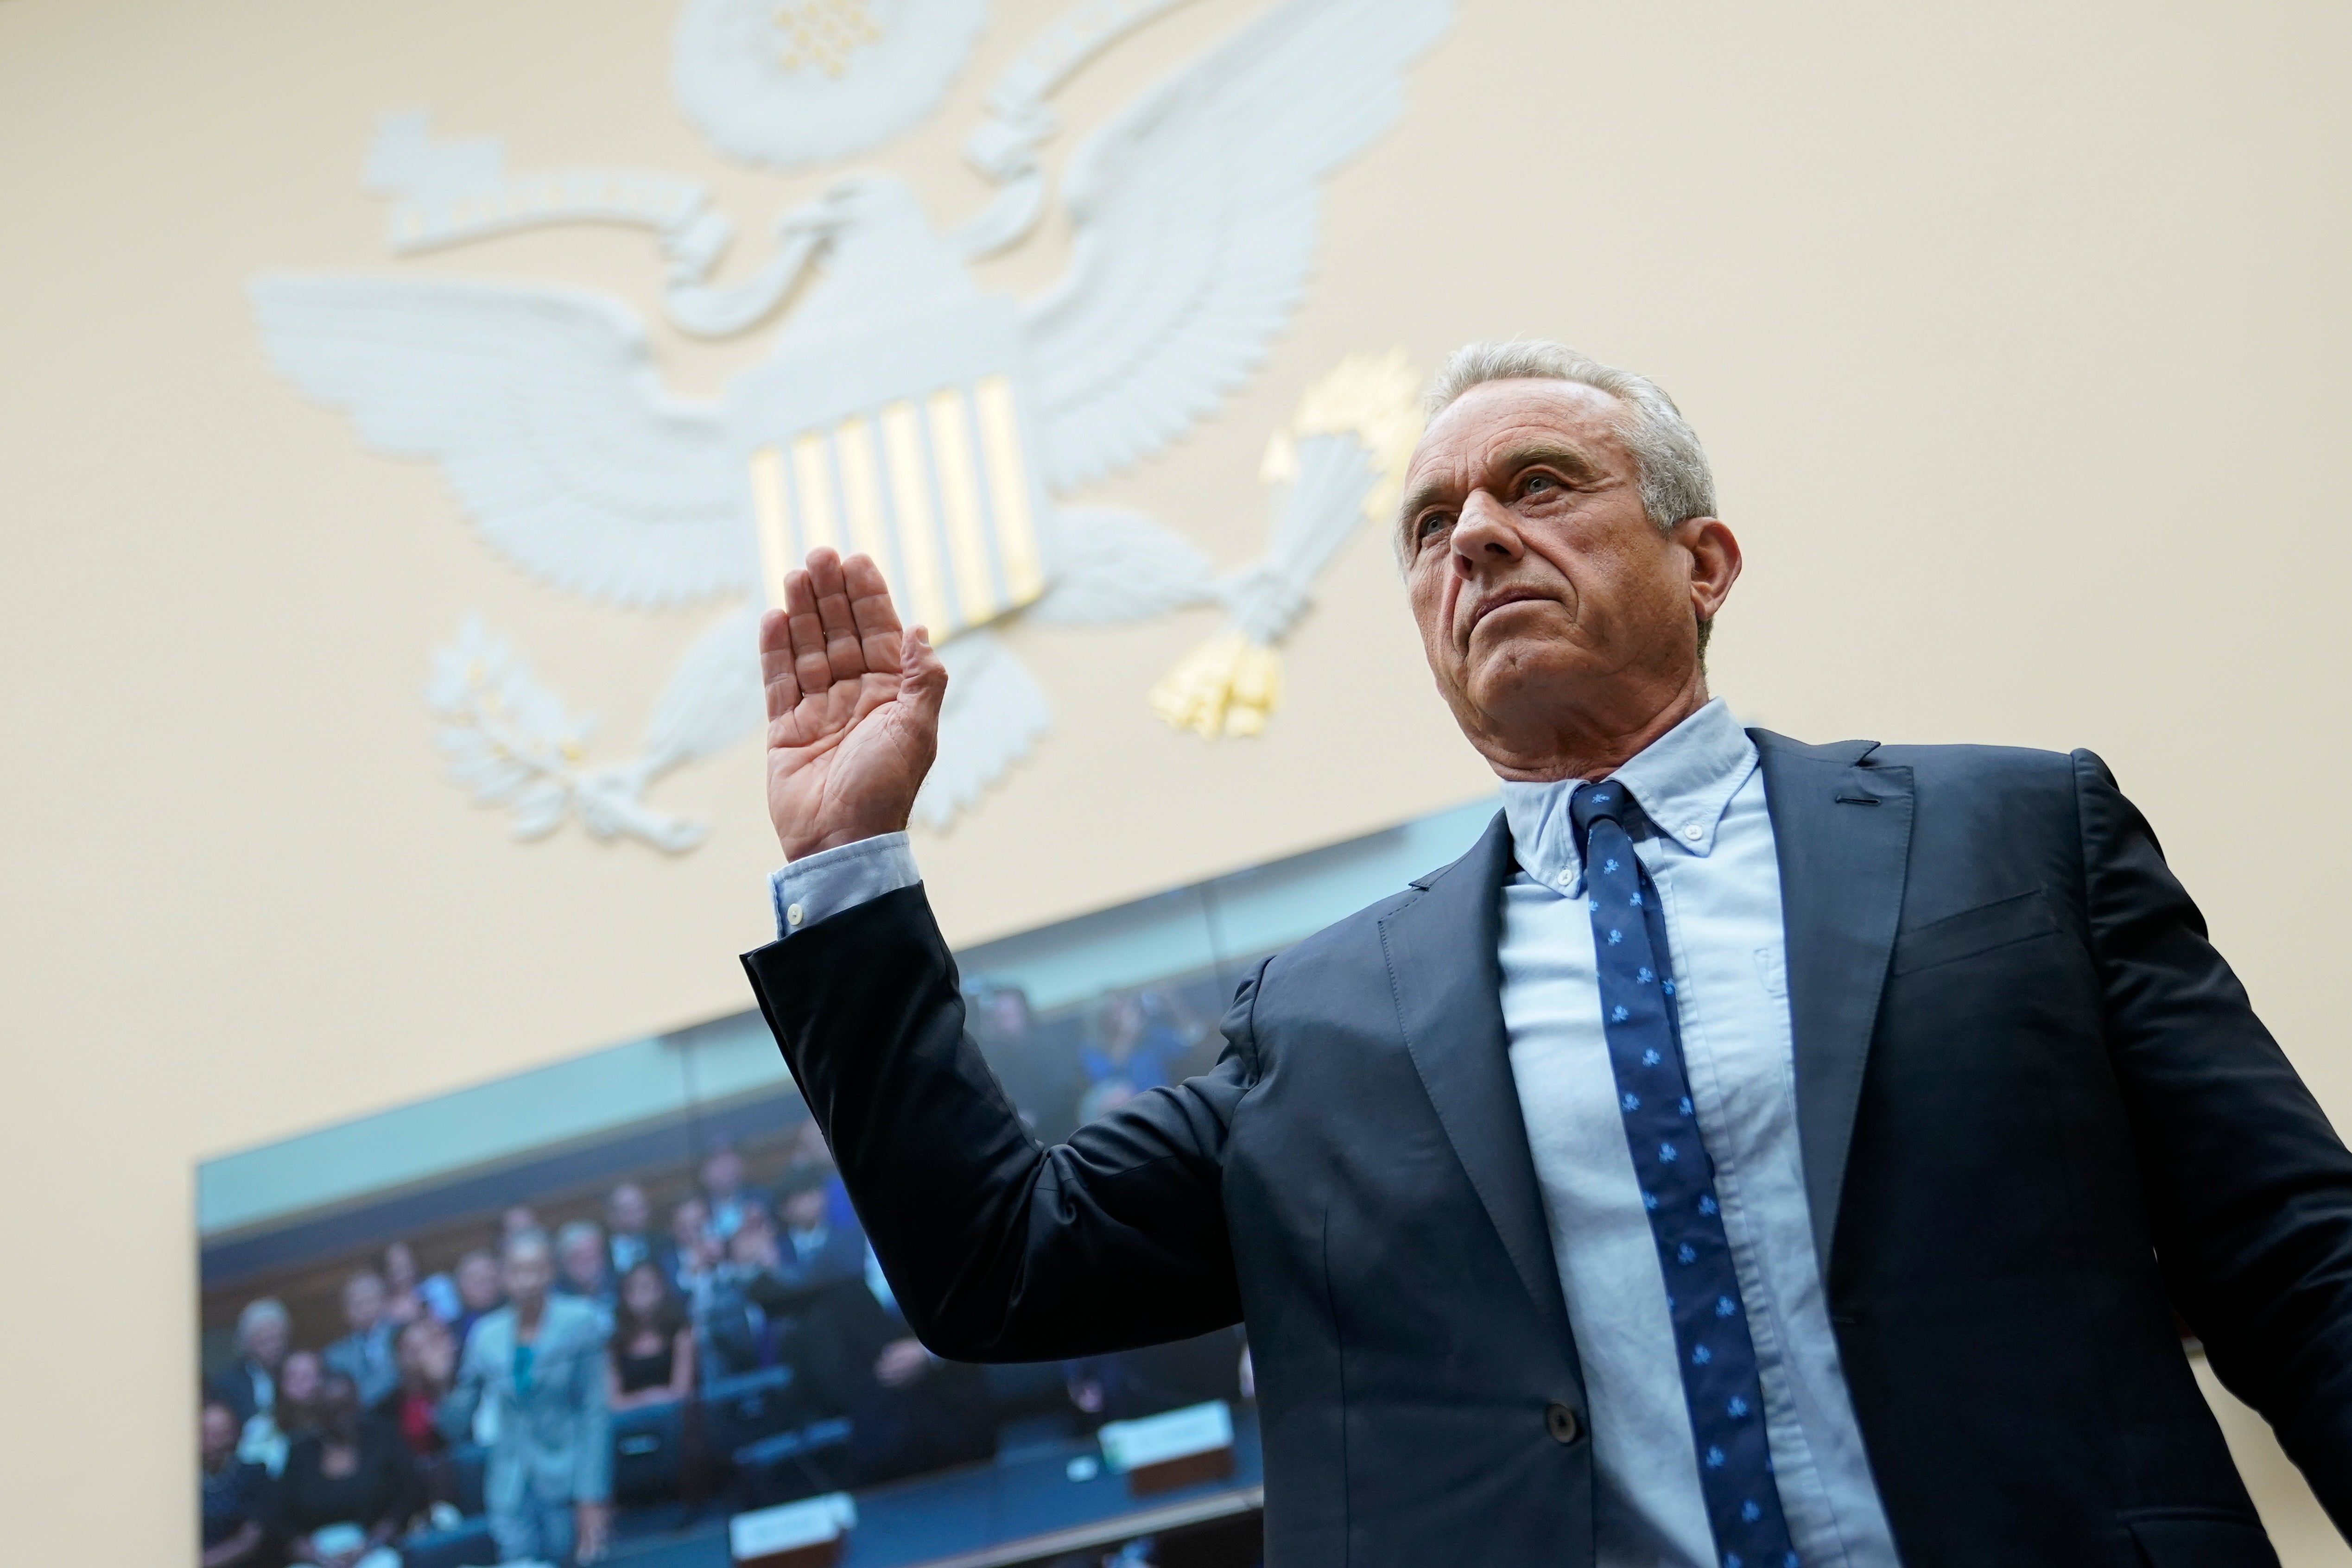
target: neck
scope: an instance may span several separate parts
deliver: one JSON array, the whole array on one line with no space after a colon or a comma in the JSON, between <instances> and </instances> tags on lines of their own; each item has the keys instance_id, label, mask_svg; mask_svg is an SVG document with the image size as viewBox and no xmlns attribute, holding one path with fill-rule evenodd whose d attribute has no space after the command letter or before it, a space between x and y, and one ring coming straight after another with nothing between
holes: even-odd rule
<instances>
[{"instance_id":1,"label":"neck","mask_svg":"<svg viewBox=\"0 0 2352 1568\"><path fill-rule=\"evenodd\" d=\"M1524 727L1498 728L1475 739L1497 777L1513 781L1545 782L1571 779L1599 782L1706 705L1709 696L1703 671L1694 667L1686 680L1664 694L1645 694L1633 701L1594 708L1553 709Z\"/></svg>"},{"instance_id":2,"label":"neck","mask_svg":"<svg viewBox=\"0 0 2352 1568\"><path fill-rule=\"evenodd\" d=\"M536 1326L543 1314L545 1304L544 1296L527 1300L518 1300L514 1304L518 1322L527 1328Z\"/></svg>"}]
</instances>

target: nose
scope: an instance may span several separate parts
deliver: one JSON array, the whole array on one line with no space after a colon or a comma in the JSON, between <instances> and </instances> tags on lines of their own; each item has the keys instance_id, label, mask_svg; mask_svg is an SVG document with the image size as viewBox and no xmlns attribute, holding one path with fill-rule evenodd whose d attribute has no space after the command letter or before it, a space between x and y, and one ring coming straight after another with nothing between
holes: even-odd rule
<instances>
[{"instance_id":1,"label":"nose","mask_svg":"<svg viewBox=\"0 0 2352 1568\"><path fill-rule=\"evenodd\" d=\"M1475 576L1480 570L1518 560L1526 551L1512 513L1486 489L1474 490L1465 502L1449 538L1455 572L1465 578Z\"/></svg>"}]
</instances>

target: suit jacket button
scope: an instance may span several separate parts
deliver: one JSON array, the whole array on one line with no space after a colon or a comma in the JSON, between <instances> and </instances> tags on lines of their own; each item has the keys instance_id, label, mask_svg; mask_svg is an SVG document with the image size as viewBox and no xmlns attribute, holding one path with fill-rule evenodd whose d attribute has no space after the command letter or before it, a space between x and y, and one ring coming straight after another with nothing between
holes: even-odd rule
<instances>
[{"instance_id":1,"label":"suit jacket button","mask_svg":"<svg viewBox=\"0 0 2352 1568\"><path fill-rule=\"evenodd\" d=\"M1563 1403L1555 1402L1547 1406L1546 1422L1548 1432L1557 1441L1563 1445L1573 1444L1578 1438L1581 1429L1575 1411Z\"/></svg>"}]
</instances>

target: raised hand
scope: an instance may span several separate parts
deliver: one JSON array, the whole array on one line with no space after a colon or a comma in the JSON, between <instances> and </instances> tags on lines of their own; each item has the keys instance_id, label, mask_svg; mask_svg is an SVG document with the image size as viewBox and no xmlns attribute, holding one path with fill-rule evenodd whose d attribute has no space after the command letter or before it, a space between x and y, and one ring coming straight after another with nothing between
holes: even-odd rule
<instances>
[{"instance_id":1,"label":"raised hand","mask_svg":"<svg viewBox=\"0 0 2352 1568\"><path fill-rule=\"evenodd\" d=\"M822 548L785 578L785 608L766 612L759 635L768 715L768 801L772 822L788 860L904 828L935 753L947 672L919 626L903 633L878 567L862 553L844 559Z\"/></svg>"}]
</instances>

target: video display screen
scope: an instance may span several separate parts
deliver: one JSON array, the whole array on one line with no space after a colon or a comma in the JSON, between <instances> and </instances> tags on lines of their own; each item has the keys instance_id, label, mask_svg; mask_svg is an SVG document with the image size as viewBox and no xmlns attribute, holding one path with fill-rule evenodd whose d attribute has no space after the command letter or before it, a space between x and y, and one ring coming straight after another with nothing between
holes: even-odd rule
<instances>
[{"instance_id":1,"label":"video display screen","mask_svg":"<svg viewBox=\"0 0 2352 1568\"><path fill-rule=\"evenodd\" d=\"M746 1012L209 1162L199 1172L203 1561L220 1568L297 1563L369 1568L600 1559L664 1568L760 1561L887 1564L1244 1568L1256 1561L1260 1484L1247 1339L1239 1326L1192 1341L1064 1363L979 1366L933 1357L909 1333L815 1125L757 1013ZM1461 852L1493 810L1483 803L960 953L970 1030L1036 1137L1050 1143L1129 1099L1208 1070L1223 1046L1217 1022L1254 961ZM832 1511L825 1541L764 1558L761 1531L795 1530L811 1506Z\"/></svg>"}]
</instances>

